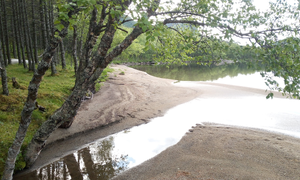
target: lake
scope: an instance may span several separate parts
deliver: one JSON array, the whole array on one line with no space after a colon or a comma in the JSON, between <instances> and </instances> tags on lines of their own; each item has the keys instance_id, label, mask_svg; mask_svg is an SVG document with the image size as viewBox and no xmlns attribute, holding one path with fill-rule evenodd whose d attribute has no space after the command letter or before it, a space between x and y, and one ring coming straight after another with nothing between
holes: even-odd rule
<instances>
[{"instance_id":1,"label":"lake","mask_svg":"<svg viewBox=\"0 0 300 180\"><path fill-rule=\"evenodd\" d=\"M265 95L256 94L246 88L234 88L237 86L266 89L264 82L255 68L248 68L244 64L232 65L205 67L196 65L182 66L171 66L168 68L165 66L139 66L134 68L145 71L149 74L160 77L178 80L175 86L191 86L206 89L208 93L204 93L200 97L171 109L162 117L153 118L150 123L129 129L96 141L64 157L59 160L28 174L17 179L90 179L110 179L125 170L140 164L163 151L168 147L177 143L192 126L198 123L218 123L253 128L257 128L279 133L282 133L300 138L300 122L299 101L281 98L275 98L271 100L266 100ZM224 87L222 84L230 85Z\"/></svg>"}]
</instances>

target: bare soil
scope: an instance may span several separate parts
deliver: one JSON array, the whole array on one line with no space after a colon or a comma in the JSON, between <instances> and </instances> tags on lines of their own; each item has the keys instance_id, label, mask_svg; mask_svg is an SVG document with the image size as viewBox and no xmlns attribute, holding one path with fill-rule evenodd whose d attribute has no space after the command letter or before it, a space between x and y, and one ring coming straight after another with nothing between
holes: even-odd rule
<instances>
[{"instance_id":1,"label":"bare soil","mask_svg":"<svg viewBox=\"0 0 300 180\"><path fill-rule=\"evenodd\" d=\"M287 179L300 179L300 140L296 138L254 129L246 129L212 124L196 125L196 126L189 130L179 143L167 149L155 157L119 175L115 179L133 180L154 179L208 179ZM113 65L114 71L98 93L94 95L93 99L85 101L82 105L70 129L58 129L50 136L45 148L32 168L25 171L20 174L32 171L75 151L86 144L128 128L149 122L152 118L163 115L168 109L198 97L204 92L217 97L221 94L213 86L208 86L204 89L192 87L180 87L173 84L175 80L164 79L151 76L144 72L120 65ZM236 97L246 91L256 94L265 95L266 91L254 89L214 84L223 88L221 92Z\"/></svg>"}]
</instances>

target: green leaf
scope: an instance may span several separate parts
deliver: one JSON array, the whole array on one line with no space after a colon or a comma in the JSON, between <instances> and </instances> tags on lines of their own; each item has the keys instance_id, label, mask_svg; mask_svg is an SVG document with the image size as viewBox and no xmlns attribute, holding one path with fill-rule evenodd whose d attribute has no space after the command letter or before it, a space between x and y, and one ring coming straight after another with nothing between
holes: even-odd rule
<instances>
[{"instance_id":1,"label":"green leaf","mask_svg":"<svg viewBox=\"0 0 300 180\"><path fill-rule=\"evenodd\" d=\"M142 26L143 33L144 32L148 29L147 28L146 26Z\"/></svg>"},{"instance_id":2,"label":"green leaf","mask_svg":"<svg viewBox=\"0 0 300 180\"><path fill-rule=\"evenodd\" d=\"M60 31L64 28L64 25L60 24L57 24L55 27Z\"/></svg>"}]
</instances>

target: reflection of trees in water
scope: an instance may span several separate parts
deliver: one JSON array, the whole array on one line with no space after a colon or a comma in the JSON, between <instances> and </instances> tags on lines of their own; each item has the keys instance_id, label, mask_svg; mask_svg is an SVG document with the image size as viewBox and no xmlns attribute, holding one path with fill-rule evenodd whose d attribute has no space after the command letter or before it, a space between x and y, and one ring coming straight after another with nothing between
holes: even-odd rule
<instances>
[{"instance_id":1,"label":"reflection of trees in water","mask_svg":"<svg viewBox=\"0 0 300 180\"><path fill-rule=\"evenodd\" d=\"M237 76L239 74L250 74L254 73L259 70L261 70L259 66L257 67L247 68L249 67L245 64L240 63L237 63L233 64L228 64L220 66L213 66L213 65L209 67L196 64L181 65L170 65L167 67L166 65L146 66L135 66L134 68L147 72L147 73L158 77L172 79L186 81L210 81L225 77L229 75L231 77Z\"/></svg>"},{"instance_id":2,"label":"reflection of trees in water","mask_svg":"<svg viewBox=\"0 0 300 180\"><path fill-rule=\"evenodd\" d=\"M129 162L127 160L127 156L121 155L118 158L117 156L112 154L112 150L114 149L113 138L114 137L110 137L109 140L98 142L100 143L94 144L98 146L96 148L97 150L94 156L96 158L94 166L94 172L96 173L97 177L96 179L109 179L113 177L123 171L127 169L128 167Z\"/></svg>"},{"instance_id":3,"label":"reflection of trees in water","mask_svg":"<svg viewBox=\"0 0 300 180\"><path fill-rule=\"evenodd\" d=\"M88 147L78 151L77 153L71 154L57 161L26 175L14 179L19 179L50 180L65 180L69 179L76 180L88 179L95 180L106 180L111 178L115 176L121 172L127 169L129 163L127 160L127 156L121 155L113 155L112 151L114 148L113 137L104 140L96 143Z\"/></svg>"}]
</instances>

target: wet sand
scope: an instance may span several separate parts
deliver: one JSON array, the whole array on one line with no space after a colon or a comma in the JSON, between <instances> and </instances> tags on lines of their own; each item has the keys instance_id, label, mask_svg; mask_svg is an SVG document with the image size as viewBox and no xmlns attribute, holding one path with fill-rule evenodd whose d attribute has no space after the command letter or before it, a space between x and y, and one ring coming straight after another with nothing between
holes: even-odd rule
<instances>
[{"instance_id":1,"label":"wet sand","mask_svg":"<svg viewBox=\"0 0 300 180\"><path fill-rule=\"evenodd\" d=\"M193 128L182 138L180 142L164 151L155 157L127 171L113 179L118 180L194 180L202 179L211 180L220 179L233 180L248 180L252 179L275 180L279 179L286 180L288 179L293 180L300 179L300 154L299 150L300 146L300 140L292 137L281 135L253 129L246 129L229 126L209 124L198 125Z\"/></svg>"},{"instance_id":2,"label":"wet sand","mask_svg":"<svg viewBox=\"0 0 300 180\"><path fill-rule=\"evenodd\" d=\"M299 139L258 130L229 127L208 124L204 126L199 125L191 129L187 135L177 144L169 148L150 160L121 174L115 179L300 179L300 175L297 170L300 166L300 154L296 152L300 149ZM144 72L124 66L114 65L115 70L110 76L109 81L105 82L100 91L90 100L85 101L79 111L71 128L67 129L59 129L51 135L44 150L33 167L25 172L32 171L76 150L86 144L128 128L149 122L151 118L161 116L169 109L207 93L211 96L221 96L217 88L181 87L173 84L174 80L158 78L151 76ZM214 87L220 86L227 96L237 96L246 93L262 96L266 95L266 91L262 90L219 84Z\"/></svg>"}]
</instances>

